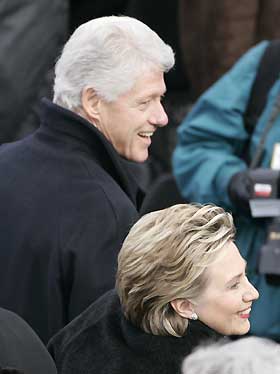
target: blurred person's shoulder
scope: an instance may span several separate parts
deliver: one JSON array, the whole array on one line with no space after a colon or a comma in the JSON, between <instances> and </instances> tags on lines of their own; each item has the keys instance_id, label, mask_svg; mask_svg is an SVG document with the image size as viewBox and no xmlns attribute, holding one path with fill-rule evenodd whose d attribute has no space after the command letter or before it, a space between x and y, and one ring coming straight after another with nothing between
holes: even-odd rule
<instances>
[{"instance_id":1,"label":"blurred person's shoulder","mask_svg":"<svg viewBox=\"0 0 280 374\"><path fill-rule=\"evenodd\" d=\"M1 308L0 309L0 365L10 367L15 367L20 369L27 373L54 374L56 373L56 369L54 363L42 342L33 330L23 318L11 311Z\"/></svg>"}]
</instances>

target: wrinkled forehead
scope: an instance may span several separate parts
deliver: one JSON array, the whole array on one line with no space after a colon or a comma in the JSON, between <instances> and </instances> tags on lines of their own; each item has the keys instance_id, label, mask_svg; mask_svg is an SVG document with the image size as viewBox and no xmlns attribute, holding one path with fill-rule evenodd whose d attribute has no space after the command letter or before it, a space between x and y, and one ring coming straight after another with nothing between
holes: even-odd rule
<instances>
[{"instance_id":1,"label":"wrinkled forehead","mask_svg":"<svg viewBox=\"0 0 280 374\"><path fill-rule=\"evenodd\" d=\"M144 71L141 75L137 77L130 91L131 94L149 96L162 96L165 94L166 90L166 85L164 79L164 75L163 71L159 69L155 70L154 69L152 70L148 70Z\"/></svg>"}]
</instances>

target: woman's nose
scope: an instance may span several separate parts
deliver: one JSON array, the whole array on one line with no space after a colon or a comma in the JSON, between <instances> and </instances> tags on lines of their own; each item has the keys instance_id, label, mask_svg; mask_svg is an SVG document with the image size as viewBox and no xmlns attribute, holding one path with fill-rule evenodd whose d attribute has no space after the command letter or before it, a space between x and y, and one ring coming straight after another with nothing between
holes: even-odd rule
<instances>
[{"instance_id":1,"label":"woman's nose","mask_svg":"<svg viewBox=\"0 0 280 374\"><path fill-rule=\"evenodd\" d=\"M244 301L248 302L249 301L253 301L259 298L259 293L255 287L249 282L248 283L248 290L245 292L243 297Z\"/></svg>"}]
</instances>

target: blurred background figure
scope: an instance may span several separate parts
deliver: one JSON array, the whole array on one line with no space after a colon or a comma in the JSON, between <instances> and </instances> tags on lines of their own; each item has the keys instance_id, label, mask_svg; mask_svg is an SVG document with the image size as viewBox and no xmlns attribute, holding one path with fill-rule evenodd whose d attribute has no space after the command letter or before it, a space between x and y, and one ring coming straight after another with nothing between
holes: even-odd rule
<instances>
[{"instance_id":1,"label":"blurred background figure","mask_svg":"<svg viewBox=\"0 0 280 374\"><path fill-rule=\"evenodd\" d=\"M252 46L265 39L275 39L280 38L280 30L276 22L271 22L272 19L277 19L280 15L280 2L277 0L236 0L233 7L232 0L214 0L210 2L202 0L179 0L179 6L178 10L180 46L182 52L183 62L183 66L188 77L194 98L196 98L201 94L220 77Z\"/></svg>"},{"instance_id":2,"label":"blurred background figure","mask_svg":"<svg viewBox=\"0 0 280 374\"><path fill-rule=\"evenodd\" d=\"M0 308L0 374L55 374L57 373L55 365L45 346L27 323L16 314L4 309Z\"/></svg>"},{"instance_id":3,"label":"blurred background figure","mask_svg":"<svg viewBox=\"0 0 280 374\"><path fill-rule=\"evenodd\" d=\"M228 341L224 340L220 342L198 347L194 352L185 359L182 368L182 374L249 374L280 374L280 348L279 344L267 339L255 337L246 337L236 341Z\"/></svg>"},{"instance_id":4,"label":"blurred background figure","mask_svg":"<svg viewBox=\"0 0 280 374\"><path fill-rule=\"evenodd\" d=\"M14 0L12 1L1 1L0 8L0 95L0 143L10 142L23 137L32 132L38 127L39 105L42 96L52 97L53 71L54 61L58 55L67 35L68 29L68 0L28 0L22 1Z\"/></svg>"},{"instance_id":5,"label":"blurred background figure","mask_svg":"<svg viewBox=\"0 0 280 374\"><path fill-rule=\"evenodd\" d=\"M181 193L186 200L202 203L214 203L233 213L237 231L236 242L248 264L247 275L262 295L252 310L251 319L251 333L280 341L280 289L279 285L280 275L280 265L277 254L278 240L271 251L264 250L270 235L269 227L271 220L270 216L253 216L248 202L253 196L252 172L257 168L268 171L271 167L274 145L280 142L280 81L279 76L280 66L276 64L275 79L271 81L268 88L267 73L263 76L258 73L264 57L271 44L265 41L252 48L217 82L203 94L179 127L178 134L178 142L174 154L174 172ZM254 120L247 125L247 111L257 74L260 78L257 85L259 88L255 100L264 97L263 107L259 113L252 111ZM268 273L260 268L261 253L267 253L266 260L278 267L278 274L271 278ZM274 57L280 62L280 50L279 46ZM274 230L274 238L278 237L279 223ZM267 64L265 71L269 72L273 70L271 65ZM268 180L261 183L273 189ZM255 101L253 108L258 108Z\"/></svg>"}]
</instances>

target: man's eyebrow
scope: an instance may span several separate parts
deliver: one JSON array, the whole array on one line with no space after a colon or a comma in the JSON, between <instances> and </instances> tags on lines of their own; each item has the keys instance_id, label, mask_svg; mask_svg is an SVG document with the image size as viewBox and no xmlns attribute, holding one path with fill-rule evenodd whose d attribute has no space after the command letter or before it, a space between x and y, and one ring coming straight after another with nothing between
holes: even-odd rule
<instances>
[{"instance_id":1,"label":"man's eyebrow","mask_svg":"<svg viewBox=\"0 0 280 374\"><path fill-rule=\"evenodd\" d=\"M158 92L154 93L148 92L140 96L139 99L150 98L155 98L161 96L159 97L164 97L167 91L166 88L162 93Z\"/></svg>"}]
</instances>

